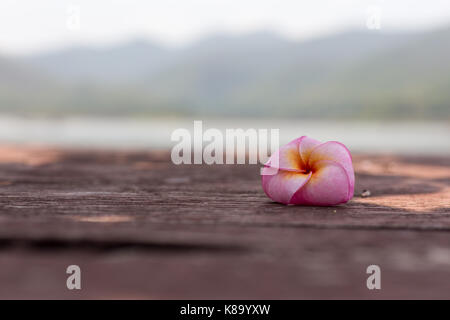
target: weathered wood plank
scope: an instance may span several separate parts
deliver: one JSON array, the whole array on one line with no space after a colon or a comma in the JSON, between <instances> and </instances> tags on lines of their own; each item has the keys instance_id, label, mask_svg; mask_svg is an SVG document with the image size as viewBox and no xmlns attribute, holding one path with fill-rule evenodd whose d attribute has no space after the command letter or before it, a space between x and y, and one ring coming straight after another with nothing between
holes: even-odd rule
<instances>
[{"instance_id":1,"label":"weathered wood plank","mask_svg":"<svg viewBox=\"0 0 450 320\"><path fill-rule=\"evenodd\" d=\"M294 207L272 203L262 192L258 167L245 165L225 166L177 166L170 164L168 152L144 152L69 150L11 146L0 148L0 298L25 297L186 298L307 298L316 297L397 298L401 297L450 298L450 159L446 157L411 157L358 155L353 158L357 174L356 197L347 204L334 207ZM84 289L77 293L65 289L65 266L78 263L83 269ZM379 264L383 271L383 289L379 292L368 291L365 285L365 268L370 264ZM371 190L371 196L366 198L359 196L363 189Z\"/></svg>"}]
</instances>

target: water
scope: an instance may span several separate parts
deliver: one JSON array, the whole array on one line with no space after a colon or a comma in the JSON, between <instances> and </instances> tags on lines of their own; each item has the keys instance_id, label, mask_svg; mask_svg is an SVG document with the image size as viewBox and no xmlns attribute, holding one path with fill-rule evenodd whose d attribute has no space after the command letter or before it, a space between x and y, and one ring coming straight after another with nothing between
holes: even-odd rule
<instances>
[{"instance_id":1,"label":"water","mask_svg":"<svg viewBox=\"0 0 450 320\"><path fill-rule=\"evenodd\" d=\"M450 124L446 122L412 122L406 123L384 122L365 122L307 121L272 119L202 119L204 130L208 128L216 128L225 133L226 128L280 129L280 144L286 143L302 135L306 135L322 141L333 140L340 141L345 144L354 152L383 152L409 154L450 154ZM132 149L158 149L171 148L175 143L170 140L171 133L178 128L185 128L193 132L193 119L176 119L158 118L141 120L137 119L100 118L30 119L7 116L0 116L0 143L35 143L69 147L121 148Z\"/></svg>"}]
</instances>

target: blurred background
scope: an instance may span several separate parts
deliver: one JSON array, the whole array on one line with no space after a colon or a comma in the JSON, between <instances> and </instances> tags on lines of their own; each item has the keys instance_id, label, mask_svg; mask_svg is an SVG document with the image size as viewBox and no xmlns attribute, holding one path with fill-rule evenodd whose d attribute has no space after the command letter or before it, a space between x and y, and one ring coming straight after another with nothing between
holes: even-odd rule
<instances>
[{"instance_id":1,"label":"blurred background","mask_svg":"<svg viewBox=\"0 0 450 320\"><path fill-rule=\"evenodd\" d=\"M234 1L210 0L168 1L2 0L0 6L0 142L126 148L169 148L171 131L182 126L192 130L194 119L203 120L205 127L226 128L279 128L282 142L306 134L322 140L341 140L354 151L413 153L450 153L450 1L331 1L260 0Z\"/></svg>"}]
</instances>

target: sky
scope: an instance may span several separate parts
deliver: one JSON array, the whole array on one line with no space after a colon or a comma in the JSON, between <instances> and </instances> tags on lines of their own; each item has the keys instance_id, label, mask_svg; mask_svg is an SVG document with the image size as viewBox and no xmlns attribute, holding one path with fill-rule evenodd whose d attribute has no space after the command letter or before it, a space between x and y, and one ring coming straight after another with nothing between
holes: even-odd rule
<instances>
[{"instance_id":1,"label":"sky","mask_svg":"<svg viewBox=\"0 0 450 320\"><path fill-rule=\"evenodd\" d=\"M83 45L105 45L137 38L147 38L172 46L183 45L212 33L227 32L235 34L248 33L259 31L273 31L293 39L306 39L337 32L351 28L367 28L377 32L396 30L421 30L450 26L450 0L390 0L262 0L69 0L0 0L0 54L29 54L68 46Z\"/></svg>"}]
</instances>

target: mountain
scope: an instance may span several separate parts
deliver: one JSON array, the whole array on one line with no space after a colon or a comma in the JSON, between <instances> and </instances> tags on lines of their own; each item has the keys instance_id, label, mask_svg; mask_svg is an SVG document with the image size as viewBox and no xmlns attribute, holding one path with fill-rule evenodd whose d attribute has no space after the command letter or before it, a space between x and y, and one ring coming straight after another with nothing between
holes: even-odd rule
<instances>
[{"instance_id":1,"label":"mountain","mask_svg":"<svg viewBox=\"0 0 450 320\"><path fill-rule=\"evenodd\" d=\"M58 84L56 79L45 73L41 72L32 66L26 64L19 60L6 57L0 57L0 112L18 113L25 114L30 113L30 110L39 110L38 113L46 112L50 112L59 106L58 93L65 90Z\"/></svg>"},{"instance_id":2,"label":"mountain","mask_svg":"<svg viewBox=\"0 0 450 320\"><path fill-rule=\"evenodd\" d=\"M223 115L239 116L347 118L449 119L450 28L420 33L384 33L368 31L349 31L305 41L292 41L270 32L260 32L243 35L216 34L183 47L171 48L148 41L138 40L107 47L84 47L72 48L20 58L0 59L0 110L7 112L58 114L138 115L173 114L215 116Z\"/></svg>"},{"instance_id":3,"label":"mountain","mask_svg":"<svg viewBox=\"0 0 450 320\"><path fill-rule=\"evenodd\" d=\"M164 70L156 77L149 78L148 89L165 96L178 97L188 105L195 105L195 112L202 113L249 114L284 115L286 108L306 109L308 105L302 105L302 96L307 103L308 88L319 84L338 72L349 68L387 50L399 47L411 40L414 36L407 34L382 35L368 32L349 32L303 42L289 42L273 35L263 34L255 34L238 37L215 37L202 42L188 49L189 54L183 54L177 62Z\"/></svg>"},{"instance_id":4,"label":"mountain","mask_svg":"<svg viewBox=\"0 0 450 320\"><path fill-rule=\"evenodd\" d=\"M40 72L34 69L32 66L24 64L17 59L13 59L6 57L0 56L0 88L12 90L22 86L27 87L33 87L41 85L41 81L45 76Z\"/></svg>"},{"instance_id":5,"label":"mountain","mask_svg":"<svg viewBox=\"0 0 450 320\"><path fill-rule=\"evenodd\" d=\"M361 116L368 118L379 118L387 115L396 118L409 117L413 114L418 118L425 118L448 119L450 114L450 59L450 29L444 29L438 31L416 35L412 40L370 56L339 71L308 88L304 95L312 105L316 105L316 110L321 109L328 112L333 117L339 114L350 117L355 115L355 110ZM326 97L333 97L332 101Z\"/></svg>"},{"instance_id":6,"label":"mountain","mask_svg":"<svg viewBox=\"0 0 450 320\"><path fill-rule=\"evenodd\" d=\"M171 58L171 51L168 49L153 43L142 40L135 40L128 43L107 47L100 47L96 48L88 47L79 47L69 48L57 51L40 54L28 57L25 61L40 70L49 73L66 81L82 83L123 83L134 79L138 77L142 77L147 73L157 72L162 65Z\"/></svg>"}]
</instances>

